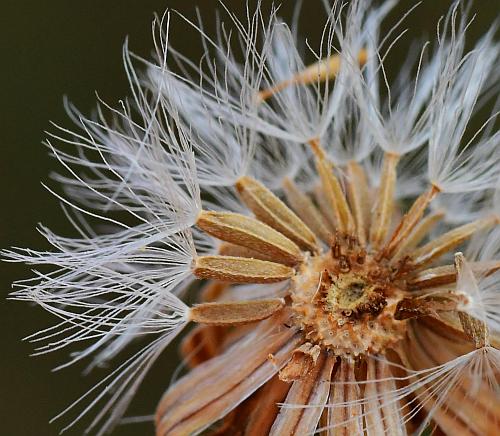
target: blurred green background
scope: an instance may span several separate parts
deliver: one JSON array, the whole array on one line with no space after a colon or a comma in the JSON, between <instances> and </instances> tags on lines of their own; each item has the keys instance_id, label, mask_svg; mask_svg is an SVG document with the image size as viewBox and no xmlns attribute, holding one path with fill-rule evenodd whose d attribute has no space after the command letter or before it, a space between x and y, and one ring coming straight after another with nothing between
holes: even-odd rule
<instances>
[{"instance_id":1,"label":"blurred green background","mask_svg":"<svg viewBox=\"0 0 500 436\"><path fill-rule=\"evenodd\" d=\"M217 2L210 0L178 1L143 0L29 1L2 0L0 42L2 61L0 72L0 145L3 152L0 158L0 194L2 209L0 216L0 247L14 246L43 248L47 245L34 229L40 221L56 232L71 235L71 231L55 199L41 186L40 181L47 181L49 172L58 169L41 143L50 120L71 127L62 107L62 98L65 94L86 114L92 110L95 100L94 89L106 101L113 105L128 93L128 85L122 68L121 47L126 35L130 36L130 46L134 52L148 57L151 49L150 23L154 12L162 13L167 7L176 9L191 18L195 18L195 8L199 7L206 23L213 22ZM68 358L63 352L34 358L29 356L34 346L20 340L28 334L51 325L54 320L40 309L16 302L5 301L11 281L29 276L29 269L23 266L1 263L0 268L0 287L3 296L0 300L1 354L0 435L56 435L62 426L56 423L49 426L48 420L93 385L104 373L83 377L80 366L52 373L50 369ZM410 29L409 36L395 48L389 68L393 72L404 58L408 41L414 36L425 33L433 38L438 17L446 11L451 2L440 0L426 0L405 22ZM177 353L174 345L155 365L134 404L132 414L151 414L177 363ZM307 0L303 8L302 33L317 42L323 17L319 0ZM474 1L473 11L479 13L470 33L472 40L482 33L499 13L498 1ZM174 23L171 29L171 36L177 49L196 60L199 55L197 35L193 32L187 33ZM116 435L153 434L152 423L122 425L115 430ZM403 0L392 14L393 20L415 3ZM241 16L244 12L244 2L227 0L226 4ZM295 1L283 1L281 16L290 17ZM69 434L80 434L83 428L79 426Z\"/></svg>"}]
</instances>

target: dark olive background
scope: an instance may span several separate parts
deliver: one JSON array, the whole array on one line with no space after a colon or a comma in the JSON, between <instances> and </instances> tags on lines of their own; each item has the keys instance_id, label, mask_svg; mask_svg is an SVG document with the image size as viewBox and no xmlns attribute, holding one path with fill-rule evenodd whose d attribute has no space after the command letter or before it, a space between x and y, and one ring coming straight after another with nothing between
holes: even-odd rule
<instances>
[{"instance_id":1,"label":"dark olive background","mask_svg":"<svg viewBox=\"0 0 500 436\"><path fill-rule=\"evenodd\" d=\"M0 50L1 56L0 81L0 194L2 209L0 216L0 247L16 246L42 248L47 245L34 229L40 221L57 232L72 234L56 201L40 184L57 165L41 144L50 119L69 126L61 103L65 94L85 113L93 109L96 89L105 101L114 104L128 93L127 82L122 68L121 47L126 35L130 35L130 47L137 53L148 57L151 49L150 23L154 12L162 12L168 7L176 9L189 17L195 17L195 7L199 6L206 23L213 22L216 1L103 0L69 1L65 0L36 1L3 0L0 18ZM11 281L29 276L28 267L2 263L0 267L0 286L3 296L0 300L1 351L0 435L56 435L61 427L56 424L49 425L48 420L95 383L104 373L83 377L79 366L52 374L51 369L68 357L62 352L40 357L28 357L34 346L20 339L32 332L50 325L54 320L40 309L16 302L5 301ZM151 414L177 363L177 355L175 345L158 361L136 399L131 413ZM410 37L424 33L433 38L438 17L446 11L451 2L440 0L426 0L406 21L410 36L395 48L389 68L393 72L404 57L406 44ZM302 33L317 42L323 17L319 0L307 0L303 9ZM473 41L499 13L497 1L475 1L472 8L479 14L470 34ZM195 59L199 54L197 35L174 23L170 32L176 48ZM153 428L150 423L119 426L113 434L122 435L152 434ZM241 15L244 10L244 2L227 0L226 4ZM403 1L391 15L395 18L408 9L413 2ZM283 1L281 16L289 17L295 1ZM80 434L83 426L78 426L71 434Z\"/></svg>"}]
</instances>

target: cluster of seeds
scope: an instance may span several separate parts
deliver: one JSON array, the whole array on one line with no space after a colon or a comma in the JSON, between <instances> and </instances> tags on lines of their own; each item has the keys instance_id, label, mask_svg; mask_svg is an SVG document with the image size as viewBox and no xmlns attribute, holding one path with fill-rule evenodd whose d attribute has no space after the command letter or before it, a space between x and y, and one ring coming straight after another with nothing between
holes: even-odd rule
<instances>
[{"instance_id":1,"label":"cluster of seeds","mask_svg":"<svg viewBox=\"0 0 500 436\"><path fill-rule=\"evenodd\" d=\"M149 368L188 323L198 324L183 338L181 352L191 370L172 384L159 403L155 418L157 436L197 434L217 425L216 434L293 435L314 434L419 434L432 422L447 434L499 434L500 310L500 207L498 133L493 133L499 105L469 141L465 133L471 120L498 90L500 44L494 43L495 26L467 53L464 36L469 25L457 1L439 23L437 44L424 44L420 53L411 52L394 84L385 75L384 60L400 37L381 36L380 24L396 1L336 0L326 5L327 17L315 63L307 66L295 26L287 27L272 10L267 20L260 4L244 23L229 12L237 37L220 22L214 40L198 25L185 20L200 33L204 53L199 65L168 46L168 14L154 22L156 59L148 61L123 51L133 96L107 119L102 105L91 120L69 107L70 115L82 131L74 133L60 126L46 143L70 175L57 175L68 197L57 196L74 209L66 212L81 238L66 238L40 228L53 250L11 249L2 253L9 260L54 267L53 272L37 271L33 280L20 281L13 298L37 303L58 317L59 323L31 336L40 353L92 342L65 366L93 356L91 367L111 367L110 374L61 413L87 402L68 428L94 408L100 408L88 431L102 423L101 434L117 424ZM135 340L147 343L120 366L110 363ZM187 305L185 296L198 279L205 284L194 305ZM111 231L99 234L83 215L103 220ZM233 51L234 42L244 50L242 64ZM135 72L134 61L145 63L146 73ZM75 150L57 149L50 140Z\"/></svg>"}]
</instances>

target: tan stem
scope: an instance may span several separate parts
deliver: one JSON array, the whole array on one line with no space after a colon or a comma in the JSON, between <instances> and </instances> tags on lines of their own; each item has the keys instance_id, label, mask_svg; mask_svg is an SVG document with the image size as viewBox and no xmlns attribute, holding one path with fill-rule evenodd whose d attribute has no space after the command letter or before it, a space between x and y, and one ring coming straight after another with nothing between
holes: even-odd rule
<instances>
[{"instance_id":1,"label":"tan stem","mask_svg":"<svg viewBox=\"0 0 500 436\"><path fill-rule=\"evenodd\" d=\"M183 337L180 348L181 354L184 361L192 368L216 356L220 350L227 329L219 326L205 325L199 325L192 329Z\"/></svg>"},{"instance_id":2,"label":"tan stem","mask_svg":"<svg viewBox=\"0 0 500 436\"><path fill-rule=\"evenodd\" d=\"M413 204L407 214L405 214L399 225L394 232L390 240L383 251L383 256L390 259L396 250L397 251L401 246L421 219L427 207L439 192L438 188L433 185L430 189L419 196Z\"/></svg>"},{"instance_id":3,"label":"tan stem","mask_svg":"<svg viewBox=\"0 0 500 436\"><path fill-rule=\"evenodd\" d=\"M404 421L402 417L402 408L399 401L394 401L391 397L397 389L395 382L388 363L373 359L367 359L367 377L364 394L363 412L365 421L365 434L369 436L381 435L394 436L405 436L407 433L405 427L401 425Z\"/></svg>"},{"instance_id":4,"label":"tan stem","mask_svg":"<svg viewBox=\"0 0 500 436\"><path fill-rule=\"evenodd\" d=\"M211 302L215 301L231 286L227 283L215 282L207 282L201 289L199 293L200 296L199 301L204 302Z\"/></svg>"},{"instance_id":5,"label":"tan stem","mask_svg":"<svg viewBox=\"0 0 500 436\"><path fill-rule=\"evenodd\" d=\"M405 239L400 242L399 247L396 252L392 258L393 261L396 261L402 258L409 251L415 248L444 217L445 216L444 212L439 211L428 215L417 224L414 229Z\"/></svg>"},{"instance_id":6,"label":"tan stem","mask_svg":"<svg viewBox=\"0 0 500 436\"><path fill-rule=\"evenodd\" d=\"M469 435L494 435L499 434L500 421L497 417L500 404L497 392L485 381L464 370L459 376L460 380L450 374L450 385L445 398L440 401L437 396L426 396L429 401L429 407L441 402L441 407L435 408L435 414L433 418L446 434ZM418 362L416 370L425 369L448 362L460 355L464 355L471 351L471 347L466 343L459 344L455 341L451 342L442 337L439 330L423 328L414 328L414 346L409 357L414 361ZM427 408L424 402L421 403Z\"/></svg>"},{"instance_id":7,"label":"tan stem","mask_svg":"<svg viewBox=\"0 0 500 436\"><path fill-rule=\"evenodd\" d=\"M282 381L276 376L268 382L255 394L248 400L247 413L248 417L244 432L244 436L258 436L267 435L279 412L279 404L284 401L291 385ZM238 417L241 423L241 414Z\"/></svg>"},{"instance_id":8,"label":"tan stem","mask_svg":"<svg viewBox=\"0 0 500 436\"><path fill-rule=\"evenodd\" d=\"M334 217L331 212L330 207L326 198L326 196L321 183L317 183L319 184L314 187L314 197L319 208L320 212L328 226L328 228L332 234L335 233L336 225Z\"/></svg>"},{"instance_id":9,"label":"tan stem","mask_svg":"<svg viewBox=\"0 0 500 436\"><path fill-rule=\"evenodd\" d=\"M327 203L334 218L337 230L345 234L352 234L355 226L352 215L340 182L336 176L335 176L332 163L327 159L326 154L317 140L311 140L310 144L313 151L316 156L316 166L323 186L323 190Z\"/></svg>"},{"instance_id":10,"label":"tan stem","mask_svg":"<svg viewBox=\"0 0 500 436\"><path fill-rule=\"evenodd\" d=\"M168 390L160 402L156 414L156 436L187 435L196 433L220 419L229 411L240 403L251 393L271 378L287 361L292 351L301 341L300 335L296 335L294 329L281 329L273 332L266 340L257 340L257 346L245 345L245 342L228 350L226 355L217 357L200 366L186 376L177 381L175 385ZM269 334L269 325L261 324L260 334ZM274 355L272 363L268 358L270 354ZM264 322L274 321L274 317Z\"/></svg>"},{"instance_id":11,"label":"tan stem","mask_svg":"<svg viewBox=\"0 0 500 436\"><path fill-rule=\"evenodd\" d=\"M259 90L258 97L258 101L259 103L264 101L270 98L274 95L280 92L288 87L297 83L295 80L291 79L287 80L285 80L281 82L280 82L273 86L260 91Z\"/></svg>"},{"instance_id":12,"label":"tan stem","mask_svg":"<svg viewBox=\"0 0 500 436\"><path fill-rule=\"evenodd\" d=\"M366 175L363 167L356 162L352 161L347 164L348 183L347 184L349 200L355 223L357 237L362 246L367 245L367 240L370 221L371 200L369 193L369 188Z\"/></svg>"},{"instance_id":13,"label":"tan stem","mask_svg":"<svg viewBox=\"0 0 500 436\"><path fill-rule=\"evenodd\" d=\"M325 242L329 242L333 233L329 230L329 226L322 214L317 208L309 196L300 191L293 181L285 177L283 184L283 187L287 200L293 209L297 214L312 231Z\"/></svg>"},{"instance_id":14,"label":"tan stem","mask_svg":"<svg viewBox=\"0 0 500 436\"><path fill-rule=\"evenodd\" d=\"M339 72L341 63L341 58L339 54L334 54L309 66L296 74L290 79L280 82L272 87L263 90L259 92L258 97L261 102L271 97L289 86L301 84L305 85L322 82L333 79ZM358 52L358 61L361 67L366 63L367 57L367 51L363 49Z\"/></svg>"},{"instance_id":15,"label":"tan stem","mask_svg":"<svg viewBox=\"0 0 500 436\"><path fill-rule=\"evenodd\" d=\"M379 249L385 241L391 225L391 218L393 214L394 197L397 175L397 167L400 157L394 154L386 152L384 156L381 178L371 222L370 237L370 241L373 249Z\"/></svg>"},{"instance_id":16,"label":"tan stem","mask_svg":"<svg viewBox=\"0 0 500 436\"><path fill-rule=\"evenodd\" d=\"M431 382L429 382L416 390L414 395L419 397L419 402L425 411L433 413L432 418L446 434L455 435L463 435L472 436L475 434L469 426L460 417L456 415L456 410L451 409L447 398L445 402L440 402L438 397L434 395L433 396ZM415 334L421 329L414 328L410 328L408 332L409 338L405 343L405 355L408 360L407 367L412 369L419 370L431 368L441 363L430 357L428 350L428 344ZM439 352L447 349L446 344L444 341L439 347L434 346L433 349ZM446 394L448 398L456 387ZM417 406L416 404L411 407L414 410Z\"/></svg>"},{"instance_id":17,"label":"tan stem","mask_svg":"<svg viewBox=\"0 0 500 436\"><path fill-rule=\"evenodd\" d=\"M285 404L305 405L312 404L320 405L325 403L328 397L329 385L332 370L335 360L334 356L329 356L324 352L319 355L315 365L307 375L299 380L295 381L292 385L285 400ZM280 435L300 436L314 431L322 412L322 406L312 408L305 408L301 407L289 408L286 407L282 408L269 433L270 436L282 436Z\"/></svg>"}]
</instances>

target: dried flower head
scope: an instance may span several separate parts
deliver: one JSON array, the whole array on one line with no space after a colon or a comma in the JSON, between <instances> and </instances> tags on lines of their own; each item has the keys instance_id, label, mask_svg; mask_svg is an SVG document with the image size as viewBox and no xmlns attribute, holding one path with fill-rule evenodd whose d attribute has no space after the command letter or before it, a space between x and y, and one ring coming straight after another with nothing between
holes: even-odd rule
<instances>
[{"instance_id":1,"label":"dried flower head","mask_svg":"<svg viewBox=\"0 0 500 436\"><path fill-rule=\"evenodd\" d=\"M68 110L80 133L58 127L46 144L69 174L57 176L67 195L58 195L80 238L58 237L43 226L40 230L55 249L44 253L22 248L3 252L8 260L56 267L19 284L13 298L35 302L58 317L59 324L32 335L42 353L88 343L67 365L93 356L91 367L109 362L130 343L139 339L147 344L63 412L83 408L68 428L93 409L98 411L88 430L101 433L114 428L154 360L188 324L196 324L183 339L181 351L190 369L166 391L156 410L156 435L189 435L209 429L216 434L290 435L321 434L407 434L435 428L446 434L500 434L499 370L500 366L500 200L497 188L500 158L499 137L495 129L498 101L490 104L498 89L500 47L491 28L470 51L464 47L469 20L459 1L438 24L437 40L409 53L400 73L390 84L383 63L400 33L397 26L382 36L378 27L396 2L360 0L325 2L326 18L319 49L313 50L301 41L296 22L290 27L279 19L275 8L266 17L259 6L243 23L226 9L233 31L220 22L213 40L199 24L185 20L199 33L206 53L199 63L185 57L168 44L169 14L155 20L153 29L156 54L151 62L132 55L124 46L124 62L133 97L116 110L101 103L96 117L89 120L68 104ZM492 113L471 136L467 124L489 105ZM195 281L204 283L193 307L182 300ZM106 233L97 233L85 217L107 222Z\"/></svg>"}]
</instances>

